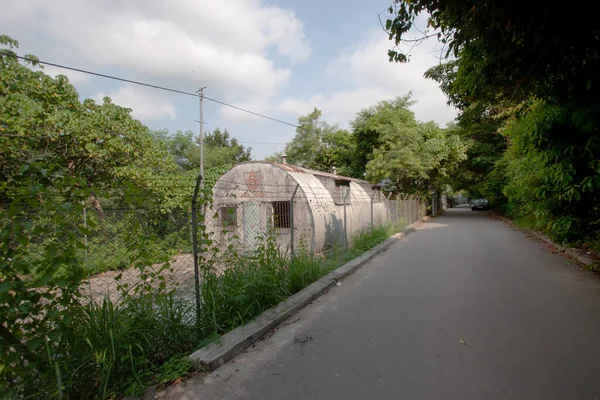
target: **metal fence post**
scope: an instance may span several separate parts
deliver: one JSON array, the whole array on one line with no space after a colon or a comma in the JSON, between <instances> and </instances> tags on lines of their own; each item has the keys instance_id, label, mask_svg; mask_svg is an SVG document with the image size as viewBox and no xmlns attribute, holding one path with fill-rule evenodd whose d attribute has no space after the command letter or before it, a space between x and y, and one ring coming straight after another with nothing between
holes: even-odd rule
<instances>
[{"instance_id":1,"label":"metal fence post","mask_svg":"<svg viewBox=\"0 0 600 400\"><path fill-rule=\"evenodd\" d=\"M413 200L414 205L415 209L414 222L416 222L419 220L420 216L420 210L421 212L420 205L420 200L418 196L415 196Z\"/></svg>"},{"instance_id":2,"label":"metal fence post","mask_svg":"<svg viewBox=\"0 0 600 400\"><path fill-rule=\"evenodd\" d=\"M418 203L417 196L413 196L411 200L412 208L414 208L414 210L412 212L412 223L414 223L418 220L420 212L420 208Z\"/></svg>"},{"instance_id":3,"label":"metal fence post","mask_svg":"<svg viewBox=\"0 0 600 400\"><path fill-rule=\"evenodd\" d=\"M433 189L433 193L431 203L431 216L434 217L437 215L438 211L437 191L437 187L434 187Z\"/></svg>"},{"instance_id":4,"label":"metal fence post","mask_svg":"<svg viewBox=\"0 0 600 400\"><path fill-rule=\"evenodd\" d=\"M88 258L88 239L87 232L84 236L85 254L85 260L87 264ZM84 205L83 210L83 224L86 231L87 229L87 209ZM86 204L83 202L82 200L82 204L84 204Z\"/></svg>"},{"instance_id":5,"label":"metal fence post","mask_svg":"<svg viewBox=\"0 0 600 400\"><path fill-rule=\"evenodd\" d=\"M377 191L373 189L373 193L371 197L370 211L371 215L371 231L375 230L374 229L374 196L376 195Z\"/></svg>"},{"instance_id":6,"label":"metal fence post","mask_svg":"<svg viewBox=\"0 0 600 400\"><path fill-rule=\"evenodd\" d=\"M342 186L342 188L347 188L342 190L345 190L345 193L343 202L344 218L344 227L343 231L344 235L344 243L345 249L349 247L348 243L347 228L347 216L346 205L348 197L350 190L349 191L349 186Z\"/></svg>"},{"instance_id":7,"label":"metal fence post","mask_svg":"<svg viewBox=\"0 0 600 400\"><path fill-rule=\"evenodd\" d=\"M197 218L197 199L202 180L202 175L199 175L197 179L192 200L192 232L193 246L194 268L195 287L196 307L196 324L200 323L201 310L200 297L200 286L199 263L199 254L197 232L198 227Z\"/></svg>"},{"instance_id":8,"label":"metal fence post","mask_svg":"<svg viewBox=\"0 0 600 400\"><path fill-rule=\"evenodd\" d=\"M291 255L292 259L294 256L294 199L299 187L299 184L297 184L295 189L290 200L290 238L291 242L290 243Z\"/></svg>"},{"instance_id":9,"label":"metal fence post","mask_svg":"<svg viewBox=\"0 0 600 400\"><path fill-rule=\"evenodd\" d=\"M388 224L391 222L396 222L396 219L398 218L395 218L396 214L392 210L391 204L392 192L389 192L387 196L387 202L388 200L387 208L388 220ZM398 211L398 202L396 202L396 212Z\"/></svg>"},{"instance_id":10,"label":"metal fence post","mask_svg":"<svg viewBox=\"0 0 600 400\"><path fill-rule=\"evenodd\" d=\"M407 208L408 219L407 221L410 226L413 222L412 209L412 197L411 195L407 195L405 200Z\"/></svg>"},{"instance_id":11,"label":"metal fence post","mask_svg":"<svg viewBox=\"0 0 600 400\"><path fill-rule=\"evenodd\" d=\"M399 194L398 196L400 196L399 205L402 204L402 214L403 220L405 225L403 227L404 229L407 225L408 227L408 220L407 216L406 207L404 196ZM400 217L400 209L399 211L399 219ZM400 202L401 200L401 204Z\"/></svg>"}]
</instances>

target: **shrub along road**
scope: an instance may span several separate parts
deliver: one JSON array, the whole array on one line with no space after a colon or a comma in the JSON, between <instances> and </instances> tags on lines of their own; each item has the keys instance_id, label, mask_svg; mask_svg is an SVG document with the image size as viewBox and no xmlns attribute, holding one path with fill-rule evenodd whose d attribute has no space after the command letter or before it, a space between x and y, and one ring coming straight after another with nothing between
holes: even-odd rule
<instances>
[{"instance_id":1,"label":"shrub along road","mask_svg":"<svg viewBox=\"0 0 600 400\"><path fill-rule=\"evenodd\" d=\"M472 212L466 208L454 208L426 224L363 267L355 274L294 316L276 332L229 363L205 377L197 378L158 394L159 398L202 399L479 399L600 399L600 279L552 253L542 244L490 217L487 212Z\"/></svg>"}]
</instances>

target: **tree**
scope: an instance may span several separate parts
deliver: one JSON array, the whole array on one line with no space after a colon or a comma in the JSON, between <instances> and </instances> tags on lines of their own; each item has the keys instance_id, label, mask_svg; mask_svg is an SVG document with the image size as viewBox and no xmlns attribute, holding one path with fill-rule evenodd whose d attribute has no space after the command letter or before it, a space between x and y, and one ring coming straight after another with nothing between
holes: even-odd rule
<instances>
[{"instance_id":1,"label":"tree","mask_svg":"<svg viewBox=\"0 0 600 400\"><path fill-rule=\"evenodd\" d=\"M180 130L171 135L166 128L161 130L156 130L151 132L157 142L162 143L173 157L178 166L183 170L198 170L199 150L194 140L194 136L193 132L189 130L184 132Z\"/></svg>"},{"instance_id":2,"label":"tree","mask_svg":"<svg viewBox=\"0 0 600 400\"><path fill-rule=\"evenodd\" d=\"M286 147L289 163L329 172L335 167L338 174L363 179L391 182L390 190L409 192L427 191L429 184L440 184L447 181L463 159L466 147L454 130L442 130L434 123L421 123L416 120L413 112L408 109L413 103L410 93L390 101L383 101L374 106L359 112L351 124L352 132L341 130L320 121L321 112L317 109L305 117L300 117L296 137ZM271 159L278 162L281 154L276 154Z\"/></svg>"},{"instance_id":3,"label":"tree","mask_svg":"<svg viewBox=\"0 0 600 400\"><path fill-rule=\"evenodd\" d=\"M413 112L406 107L411 103L408 95L392 101L383 101L373 108L360 113L359 124L354 124L369 134L375 143L366 166L367 178L372 181L390 181L393 189L406 193L424 193L428 190L430 185L438 185L445 182L465 156L466 147L453 130L442 130L433 122L422 123L417 122Z\"/></svg>"},{"instance_id":4,"label":"tree","mask_svg":"<svg viewBox=\"0 0 600 400\"><path fill-rule=\"evenodd\" d=\"M493 102L475 100L456 80L459 63L455 59L445 63L439 64L426 71L425 76L438 82L442 91L448 96L448 103L462 110L457 119L458 123L453 129L468 145L467 158L460 165L458 170L452 179L452 185L455 190L467 189L473 197L487 197L497 205L504 202L503 196L498 187L488 185L487 178L494 168L496 163L501 157L506 148L506 138L500 134L499 130L506 120L507 102L499 99Z\"/></svg>"},{"instance_id":5,"label":"tree","mask_svg":"<svg viewBox=\"0 0 600 400\"><path fill-rule=\"evenodd\" d=\"M509 214L545 231L559 240L575 241L590 240L599 247L600 210L597 205L600 179L597 156L600 152L600 86L596 80L600 59L597 50L600 44L598 17L595 13L580 13L577 8L539 0L524 2L493 0L482 5L467 1L443 2L427 0L395 1L389 9L391 15L386 24L390 37L397 45L412 26L415 17L424 11L430 15L428 24L448 47L446 56L453 55L456 59L430 72L450 98L461 110L462 128L477 134L479 153L470 157L472 172L489 173L482 179L476 179L475 192L487 191L498 197ZM407 61L406 54L393 48L389 53L390 60ZM502 132L504 142L491 132L495 129ZM506 143L506 150L500 159L498 153ZM489 172L489 165L495 160L495 167Z\"/></svg>"},{"instance_id":6,"label":"tree","mask_svg":"<svg viewBox=\"0 0 600 400\"><path fill-rule=\"evenodd\" d=\"M313 169L320 169L321 167L317 161L318 156L322 150L323 144L323 136L334 131L336 128L320 120L322 116L322 112L316 108L310 114L298 118L298 126L296 129L296 134L292 141L286 145L285 152L288 158L289 163L303 167Z\"/></svg>"},{"instance_id":7,"label":"tree","mask_svg":"<svg viewBox=\"0 0 600 400\"><path fill-rule=\"evenodd\" d=\"M270 162L274 162L279 163L282 161L282 157L284 153L285 152L283 152L278 151L267 157L266 156L264 160Z\"/></svg>"},{"instance_id":8,"label":"tree","mask_svg":"<svg viewBox=\"0 0 600 400\"><path fill-rule=\"evenodd\" d=\"M204 138L204 166L206 171L215 168L229 168L238 163L251 160L251 148L247 148L238 142L236 138L231 138L227 130L222 131L218 127L212 132L207 132ZM182 170L199 170L200 162L200 142L198 137L190 130L184 132L180 130L171 135L166 128L162 130L153 131L153 135L156 140L164 144Z\"/></svg>"},{"instance_id":9,"label":"tree","mask_svg":"<svg viewBox=\"0 0 600 400\"><path fill-rule=\"evenodd\" d=\"M595 79L600 62L597 51L600 44L600 25L596 12L583 13L576 7L567 7L563 4L536 0L526 2L498 0L488 1L484 5L469 1L442 2L431 0L393 1L388 10L390 16L386 22L389 38L397 45L405 41L404 37L413 26L416 16L425 12L429 15L428 26L433 32L425 32L427 36L437 36L446 46L445 56L452 55L459 59L458 79L478 98L501 96L522 100L532 95L547 100L566 102L575 100L583 105L583 98L597 105L600 86ZM395 48L388 52L391 60L406 62L408 54Z\"/></svg>"},{"instance_id":10,"label":"tree","mask_svg":"<svg viewBox=\"0 0 600 400\"><path fill-rule=\"evenodd\" d=\"M177 167L172 158L163 146L155 141L145 126L130 116L131 110L115 104L106 96L101 105L90 99L80 101L76 90L62 74L53 78L40 71L35 71L20 63L11 49L19 46L16 41L4 36L0 38L0 44L9 47L0 53L0 146L2 153L0 160L0 202L6 203L14 200L20 186L27 185L29 181L27 169L37 167L45 174L67 174L75 179L81 179L99 197L118 199L122 202L131 195L148 197L147 207L169 208L175 206L176 195L156 178L176 172ZM38 66L35 56L30 56L32 66Z\"/></svg>"},{"instance_id":11,"label":"tree","mask_svg":"<svg viewBox=\"0 0 600 400\"><path fill-rule=\"evenodd\" d=\"M236 138L231 138L226 128L223 132L217 127L212 133L208 133L204 139L205 149L204 147L205 164L205 168L211 168L224 165L231 167L239 163L252 160L251 152L251 148L247 148L240 144Z\"/></svg>"},{"instance_id":12,"label":"tree","mask_svg":"<svg viewBox=\"0 0 600 400\"><path fill-rule=\"evenodd\" d=\"M81 101L77 92L65 76L50 77L42 71L33 71L29 66L39 66L34 56L27 56L31 60L21 65L13 50L19 43L5 36L0 36L0 45L8 48L0 50L0 287L0 360L0 391L9 398L38 398L68 395L74 380L83 376L90 385L81 393L74 393L70 397L94 396L98 371L92 350L87 356L72 346L76 341L85 348L94 348L89 336L82 334L80 320L89 309L84 306L81 282L86 273L87 251L102 217L100 209L105 202L117 203L124 217L121 223L123 234L116 238L128 266L142 267L168 261L164 249L153 250L149 242L159 235L147 216L160 214L160 222L166 220L164 213L187 205L191 191L185 182L180 182L179 169L165 147L154 139L146 127L130 116L131 110L116 105L107 97L99 104L89 99ZM138 350L129 346L132 363ZM116 375L126 370L120 362ZM160 253L159 258L152 257L151 253ZM141 294L136 287L135 298Z\"/></svg>"},{"instance_id":13,"label":"tree","mask_svg":"<svg viewBox=\"0 0 600 400\"><path fill-rule=\"evenodd\" d=\"M352 176L352 164L354 148L351 132L339 129L336 125L330 125L321 120L322 112L315 108L312 112L299 118L295 136L291 142L287 143L285 150L289 163L311 169L331 172L335 166L338 174ZM272 156L266 158L267 161L280 162L282 153L278 152Z\"/></svg>"},{"instance_id":14,"label":"tree","mask_svg":"<svg viewBox=\"0 0 600 400\"><path fill-rule=\"evenodd\" d=\"M332 171L335 167L337 174L352 177L356 177L354 168L355 150L353 136L349 131L341 129L334 129L336 130L326 131L323 134L321 147L315 161L319 169L323 171Z\"/></svg>"},{"instance_id":15,"label":"tree","mask_svg":"<svg viewBox=\"0 0 600 400\"><path fill-rule=\"evenodd\" d=\"M367 164L371 160L374 150L384 144L381 128L393 121L411 125L416 123L414 115L407 109L415 103L411 98L411 92L406 95L399 97L391 101L383 101L372 107L360 111L351 123L355 148L355 153L353 162L354 176L363 177L367 174Z\"/></svg>"}]
</instances>

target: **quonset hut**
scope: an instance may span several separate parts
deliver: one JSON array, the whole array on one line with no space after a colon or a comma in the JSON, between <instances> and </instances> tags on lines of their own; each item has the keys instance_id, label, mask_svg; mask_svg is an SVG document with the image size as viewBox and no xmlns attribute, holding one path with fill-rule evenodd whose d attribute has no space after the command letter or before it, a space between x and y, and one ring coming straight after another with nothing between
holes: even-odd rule
<instances>
[{"instance_id":1,"label":"quonset hut","mask_svg":"<svg viewBox=\"0 0 600 400\"><path fill-rule=\"evenodd\" d=\"M253 249L270 231L275 237L280 249L286 252L302 248L317 253L337 245L344 245L359 231L375 226L379 226L388 220L389 212L388 202L377 187L364 180L346 177L331 173L312 170L287 164L261 161L251 161L236 165L220 177L213 187L213 211L206 219L208 229L217 245L222 246L237 242L246 249Z\"/></svg>"}]
</instances>

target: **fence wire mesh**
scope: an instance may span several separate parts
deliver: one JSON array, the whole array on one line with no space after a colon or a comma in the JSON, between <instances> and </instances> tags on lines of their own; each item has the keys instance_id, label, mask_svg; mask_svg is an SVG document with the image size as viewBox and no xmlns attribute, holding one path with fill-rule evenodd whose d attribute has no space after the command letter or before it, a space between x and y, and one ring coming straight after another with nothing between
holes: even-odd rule
<instances>
[{"instance_id":1,"label":"fence wire mesh","mask_svg":"<svg viewBox=\"0 0 600 400\"><path fill-rule=\"evenodd\" d=\"M280 180L264 170L262 176L253 175L255 166L243 163L241 174L227 174L201 191L199 179L147 181L140 187L127 187L116 184L101 194L88 190L74 193L72 189L28 194L9 204L0 205L0 287L0 313L6 321L2 326L12 340L7 347L0 339L0 352L12 369L8 387L17 383L19 393L26 393L45 377L50 377L43 389L54 390L53 372L60 361L60 371L78 386L71 388L72 398L85 398L78 393L92 393L100 379L112 382L116 391L132 383L135 372L134 360L153 368L170 368L169 360L195 350L198 346L245 324L345 263L350 255L366 250L395 232L402 230L425 215L425 202L415 196L384 194L364 181L317 175L287 166L293 174L280 174ZM51 363L38 372L35 361L47 356ZM33 352L28 350L28 343L44 343ZM106 378L104 366L115 374ZM142 339L134 346L130 345L139 335Z\"/></svg>"},{"instance_id":2,"label":"fence wire mesh","mask_svg":"<svg viewBox=\"0 0 600 400\"><path fill-rule=\"evenodd\" d=\"M367 192L357 185L341 186L334 190L307 188L297 183L268 185L258 189L250 187L245 179L238 181L217 181L212 190L212 199L198 199L198 263L200 270L208 266L219 273L232 266L228 259L230 253L252 255L257 249L272 245L282 257L292 257L300 253L318 255L332 249L350 247L359 233L390 226L399 231L425 216L425 204L417 196L399 195L385 196L377 190ZM86 277L81 287L82 294L91 301L99 303L105 298L117 303L124 294L135 290L136 286L160 276L153 284L176 290L177 296L192 301L197 297L195 278L194 247L191 209L180 209L168 213L126 208L96 208L91 206L85 208L81 214L42 215L23 209L22 218L40 228L43 235L31 237L29 252L32 261L44 256L44 248L48 243L66 241L65 237L51 233L55 231L63 235L71 226L73 231L86 232L79 240L83 244L77 254ZM63 229L52 229L59 224Z\"/></svg>"}]
</instances>

